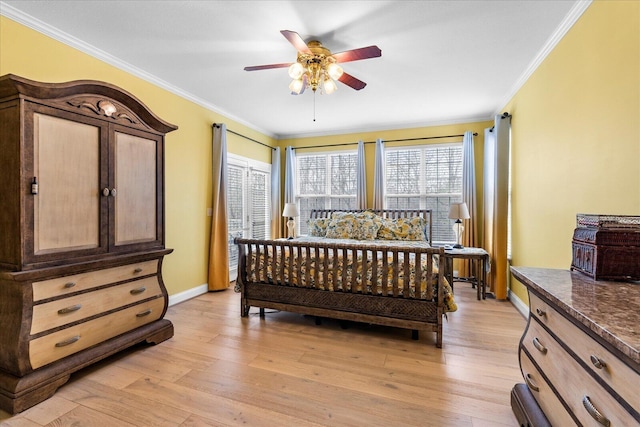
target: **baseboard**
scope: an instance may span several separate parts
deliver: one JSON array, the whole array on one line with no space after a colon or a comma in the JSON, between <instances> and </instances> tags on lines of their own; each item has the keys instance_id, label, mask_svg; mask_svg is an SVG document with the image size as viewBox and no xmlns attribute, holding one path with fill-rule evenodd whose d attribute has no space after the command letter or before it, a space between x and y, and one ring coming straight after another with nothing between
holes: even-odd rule
<instances>
[{"instance_id":1,"label":"baseboard","mask_svg":"<svg viewBox=\"0 0 640 427\"><path fill-rule=\"evenodd\" d=\"M510 291L512 290L508 290L508 298L509 300L525 319L528 318L529 314L529 307L514 293Z\"/></svg>"},{"instance_id":2,"label":"baseboard","mask_svg":"<svg viewBox=\"0 0 640 427\"><path fill-rule=\"evenodd\" d=\"M202 285L198 286L182 292L169 296L169 300L168 305L171 306L180 303L208 292L208 287L207 283Z\"/></svg>"}]
</instances>

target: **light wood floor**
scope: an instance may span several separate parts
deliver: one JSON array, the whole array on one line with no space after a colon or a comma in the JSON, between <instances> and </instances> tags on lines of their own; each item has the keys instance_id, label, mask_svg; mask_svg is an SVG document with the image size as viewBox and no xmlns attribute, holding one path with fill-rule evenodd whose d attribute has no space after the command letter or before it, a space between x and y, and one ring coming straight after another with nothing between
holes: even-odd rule
<instances>
[{"instance_id":1,"label":"light wood floor","mask_svg":"<svg viewBox=\"0 0 640 427\"><path fill-rule=\"evenodd\" d=\"M419 341L412 341L410 331L355 324L344 331L335 321L327 320L317 327L312 318L290 313L268 313L265 320L260 319L255 308L249 318L240 318L239 295L230 290L203 295L170 308L166 316L175 324L175 337L157 346L140 345L77 373L50 399L13 417L0 410L0 425L7 426L220 426L235 425L268 426L516 426L517 422L510 409L510 389L521 380L517 357L517 344L527 322L509 302L491 300L477 301L469 283L457 283L455 289L459 310L449 315L444 327L443 349L436 349L432 332L422 332Z\"/></svg>"}]
</instances>

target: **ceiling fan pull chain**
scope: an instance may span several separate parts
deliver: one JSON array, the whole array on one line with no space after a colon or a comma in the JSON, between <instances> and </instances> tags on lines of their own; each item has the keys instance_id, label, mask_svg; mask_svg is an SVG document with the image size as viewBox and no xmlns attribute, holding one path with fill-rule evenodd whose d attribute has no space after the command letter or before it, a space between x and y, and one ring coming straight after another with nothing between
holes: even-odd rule
<instances>
[{"instance_id":1,"label":"ceiling fan pull chain","mask_svg":"<svg viewBox=\"0 0 640 427\"><path fill-rule=\"evenodd\" d=\"M316 120L316 93L314 90L313 95L313 122L317 121Z\"/></svg>"}]
</instances>

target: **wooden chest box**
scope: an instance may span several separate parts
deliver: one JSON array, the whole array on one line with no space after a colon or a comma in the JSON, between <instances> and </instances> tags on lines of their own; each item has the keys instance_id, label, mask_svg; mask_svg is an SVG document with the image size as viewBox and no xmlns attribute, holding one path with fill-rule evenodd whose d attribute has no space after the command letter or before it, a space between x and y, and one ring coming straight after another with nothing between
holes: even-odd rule
<instances>
[{"instance_id":1,"label":"wooden chest box","mask_svg":"<svg viewBox=\"0 0 640 427\"><path fill-rule=\"evenodd\" d=\"M582 272L598 280L640 280L640 217L633 216L590 215L581 214L577 215L577 226L574 231L572 243L572 260L571 269Z\"/></svg>"}]
</instances>

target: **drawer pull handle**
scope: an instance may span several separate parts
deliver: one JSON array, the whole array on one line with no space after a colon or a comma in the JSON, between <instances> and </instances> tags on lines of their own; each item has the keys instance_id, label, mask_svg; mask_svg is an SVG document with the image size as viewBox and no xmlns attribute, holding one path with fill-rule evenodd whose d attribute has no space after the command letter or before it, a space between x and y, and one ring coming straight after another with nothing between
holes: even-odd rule
<instances>
[{"instance_id":1,"label":"drawer pull handle","mask_svg":"<svg viewBox=\"0 0 640 427\"><path fill-rule=\"evenodd\" d=\"M134 269L134 274L137 274L142 272L143 270L143 269L139 267Z\"/></svg>"},{"instance_id":2,"label":"drawer pull handle","mask_svg":"<svg viewBox=\"0 0 640 427\"><path fill-rule=\"evenodd\" d=\"M582 400L584 406L587 411L597 422L606 427L610 427L610 420L600 413L596 407L592 403L589 397L585 395Z\"/></svg>"},{"instance_id":3,"label":"drawer pull handle","mask_svg":"<svg viewBox=\"0 0 640 427\"><path fill-rule=\"evenodd\" d=\"M150 309L148 309L140 313L136 314L136 317L143 317L148 315L151 314L152 310Z\"/></svg>"},{"instance_id":4,"label":"drawer pull handle","mask_svg":"<svg viewBox=\"0 0 640 427\"><path fill-rule=\"evenodd\" d=\"M533 344L535 348L543 354L546 354L547 352L547 348L543 345L541 343L537 337L536 337L534 338L533 339Z\"/></svg>"},{"instance_id":5,"label":"drawer pull handle","mask_svg":"<svg viewBox=\"0 0 640 427\"><path fill-rule=\"evenodd\" d=\"M76 283L74 282L67 282L66 284L65 282L64 288L67 289L72 288L76 286Z\"/></svg>"},{"instance_id":6,"label":"drawer pull handle","mask_svg":"<svg viewBox=\"0 0 640 427\"><path fill-rule=\"evenodd\" d=\"M541 317L547 316L546 315L546 311L542 309L538 308L536 308L536 313Z\"/></svg>"},{"instance_id":7,"label":"drawer pull handle","mask_svg":"<svg viewBox=\"0 0 640 427\"><path fill-rule=\"evenodd\" d=\"M81 336L77 335L66 340L59 342L55 344L55 347L63 347L72 344L76 342L81 338L79 337Z\"/></svg>"},{"instance_id":8,"label":"drawer pull handle","mask_svg":"<svg viewBox=\"0 0 640 427\"><path fill-rule=\"evenodd\" d=\"M594 355L590 355L590 360L595 367L599 369L602 369L607 366L605 362L601 359Z\"/></svg>"},{"instance_id":9,"label":"drawer pull handle","mask_svg":"<svg viewBox=\"0 0 640 427\"><path fill-rule=\"evenodd\" d=\"M133 295L137 295L142 293L146 291L146 287L140 287L138 288L137 288L130 290L130 294Z\"/></svg>"},{"instance_id":10,"label":"drawer pull handle","mask_svg":"<svg viewBox=\"0 0 640 427\"><path fill-rule=\"evenodd\" d=\"M527 385L531 390L535 392L539 392L539 387L533 382L530 374L527 374L524 378Z\"/></svg>"},{"instance_id":11,"label":"drawer pull handle","mask_svg":"<svg viewBox=\"0 0 640 427\"><path fill-rule=\"evenodd\" d=\"M81 304L77 304L72 306L71 306L58 310L58 314L61 315L67 314L80 310L82 306Z\"/></svg>"}]
</instances>

